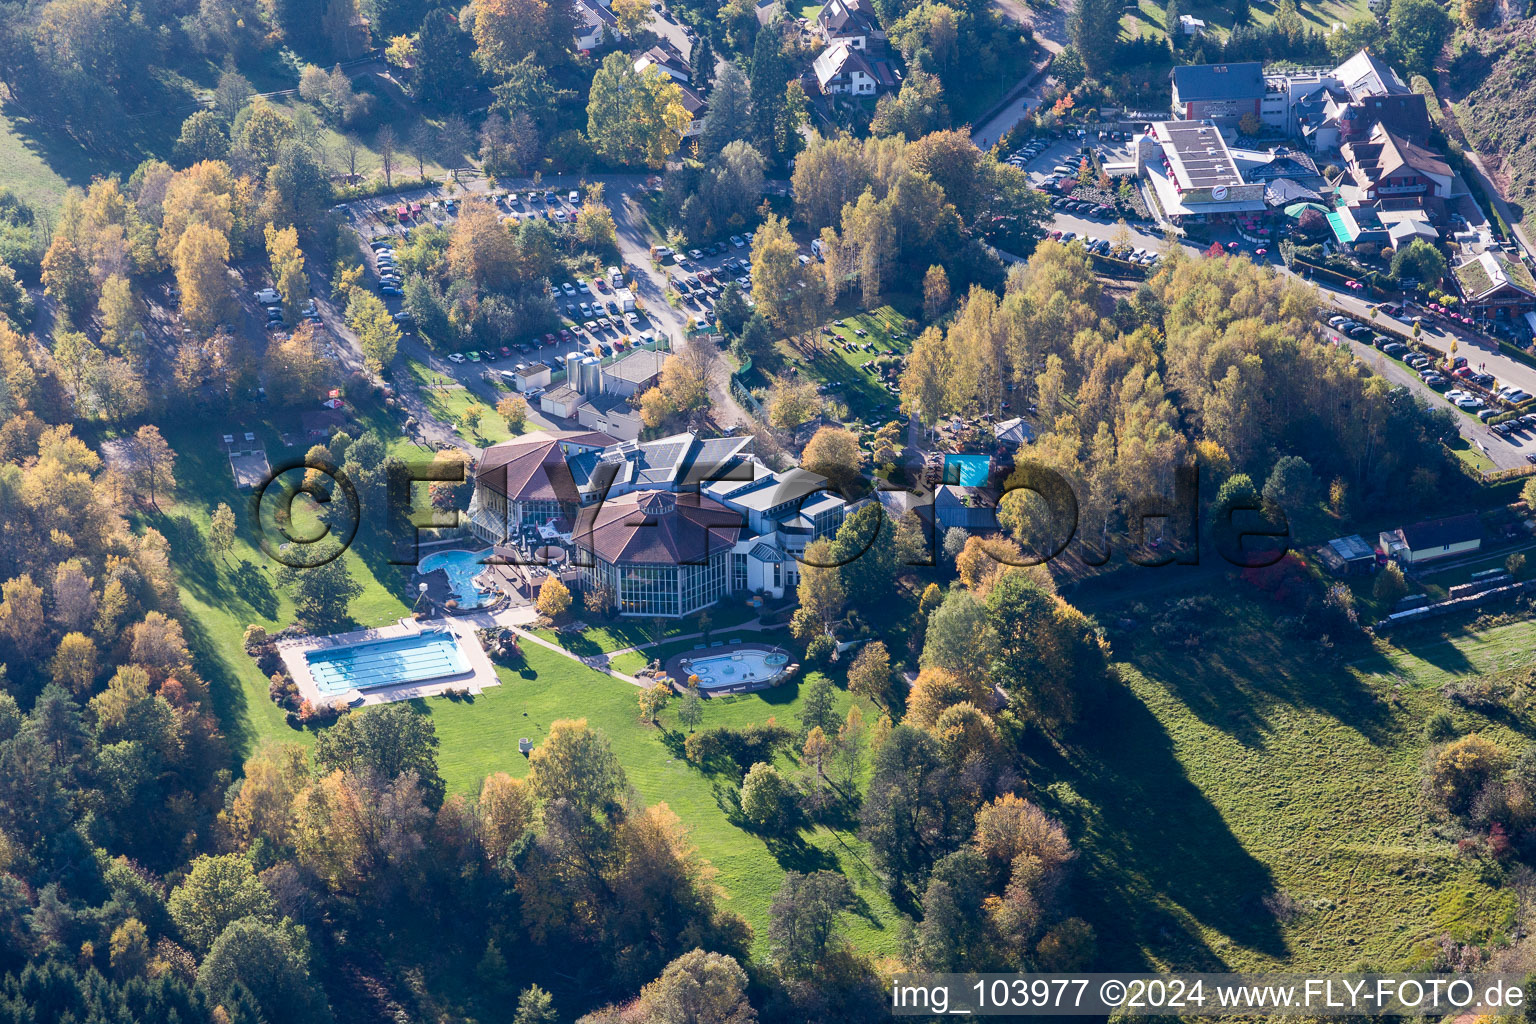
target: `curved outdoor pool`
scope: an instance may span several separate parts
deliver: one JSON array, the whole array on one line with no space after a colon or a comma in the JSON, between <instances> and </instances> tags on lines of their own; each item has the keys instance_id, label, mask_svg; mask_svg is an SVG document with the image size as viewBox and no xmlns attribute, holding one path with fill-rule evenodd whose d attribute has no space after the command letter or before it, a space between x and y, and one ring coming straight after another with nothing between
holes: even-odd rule
<instances>
[{"instance_id":1,"label":"curved outdoor pool","mask_svg":"<svg viewBox=\"0 0 1536 1024\"><path fill-rule=\"evenodd\" d=\"M484 569L483 561L492 554L492 548L475 551L457 550L440 552L429 555L418 564L417 573L423 576L442 569L447 575L450 588L461 610L470 610L489 604L497 595L480 593L473 581Z\"/></svg>"},{"instance_id":2,"label":"curved outdoor pool","mask_svg":"<svg viewBox=\"0 0 1536 1024\"><path fill-rule=\"evenodd\" d=\"M689 674L697 676L699 688L707 690L773 680L782 674L789 658L782 652L758 649L749 649L734 652L702 656L691 660Z\"/></svg>"}]
</instances>

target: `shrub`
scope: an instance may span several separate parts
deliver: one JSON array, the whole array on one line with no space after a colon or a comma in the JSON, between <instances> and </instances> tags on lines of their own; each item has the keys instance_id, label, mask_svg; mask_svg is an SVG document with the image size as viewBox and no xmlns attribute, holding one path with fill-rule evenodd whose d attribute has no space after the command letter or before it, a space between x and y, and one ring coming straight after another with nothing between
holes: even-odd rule
<instances>
[{"instance_id":1,"label":"shrub","mask_svg":"<svg viewBox=\"0 0 1536 1024\"><path fill-rule=\"evenodd\" d=\"M819 634L811 640L807 647L806 656L808 663L817 666L824 666L830 662L836 650L836 642L832 637L825 634Z\"/></svg>"},{"instance_id":2,"label":"shrub","mask_svg":"<svg viewBox=\"0 0 1536 1024\"><path fill-rule=\"evenodd\" d=\"M729 765L738 777L744 775L752 765L761 762L771 762L777 751L791 741L793 734L789 729L772 723L756 723L742 728L718 727L690 734L685 742L685 755L688 761L707 770L718 770Z\"/></svg>"},{"instance_id":3,"label":"shrub","mask_svg":"<svg viewBox=\"0 0 1536 1024\"><path fill-rule=\"evenodd\" d=\"M1486 785L1502 773L1508 762L1507 752L1497 744L1473 732L1449 744L1435 758L1430 775L1431 790L1435 798L1452 814L1461 815L1469 810Z\"/></svg>"},{"instance_id":4,"label":"shrub","mask_svg":"<svg viewBox=\"0 0 1536 1024\"><path fill-rule=\"evenodd\" d=\"M1458 733L1454 720L1449 713L1443 711L1432 714L1424 723L1424 736L1432 742L1445 742L1455 737Z\"/></svg>"}]
</instances>

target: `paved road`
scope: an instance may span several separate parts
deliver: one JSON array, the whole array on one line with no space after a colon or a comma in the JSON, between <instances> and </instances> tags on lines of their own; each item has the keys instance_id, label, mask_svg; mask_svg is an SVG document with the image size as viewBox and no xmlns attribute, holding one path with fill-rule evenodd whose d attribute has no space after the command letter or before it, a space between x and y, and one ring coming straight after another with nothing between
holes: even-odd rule
<instances>
[{"instance_id":1,"label":"paved road","mask_svg":"<svg viewBox=\"0 0 1536 1024\"><path fill-rule=\"evenodd\" d=\"M1021 0L994 0L994 4L1004 16L1022 25L1032 26L1034 39L1046 52L1049 59L1061 51L1067 39L1066 22L1072 6L1072 0L1066 0L1049 9L1035 10ZM988 149L1040 103L1041 95L1050 82L1049 76L1042 74L1033 86L972 131L973 141L982 149ZM1037 74L1032 68L1025 77Z\"/></svg>"}]
</instances>

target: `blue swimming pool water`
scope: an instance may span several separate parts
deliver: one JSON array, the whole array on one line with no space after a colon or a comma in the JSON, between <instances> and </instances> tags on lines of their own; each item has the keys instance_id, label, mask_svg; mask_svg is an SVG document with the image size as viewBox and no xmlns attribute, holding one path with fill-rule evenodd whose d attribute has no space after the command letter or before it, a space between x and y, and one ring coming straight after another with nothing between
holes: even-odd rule
<instances>
[{"instance_id":1,"label":"blue swimming pool water","mask_svg":"<svg viewBox=\"0 0 1536 1024\"><path fill-rule=\"evenodd\" d=\"M469 662L456 637L450 631L438 629L412 635L364 642L312 651L306 654L309 670L320 693L330 695L382 686L421 681L463 674L470 671Z\"/></svg>"},{"instance_id":2,"label":"blue swimming pool water","mask_svg":"<svg viewBox=\"0 0 1536 1024\"><path fill-rule=\"evenodd\" d=\"M494 595L479 593L472 582L484 569L483 560L492 554L491 548L478 551L457 550L435 553L424 558L418 565L417 573L423 575L441 569L447 573L449 584L461 609L474 609L489 603Z\"/></svg>"},{"instance_id":3,"label":"blue swimming pool water","mask_svg":"<svg viewBox=\"0 0 1536 1024\"><path fill-rule=\"evenodd\" d=\"M700 688L706 690L768 680L780 674L789 660L784 653L759 650L747 650L734 653L725 653L694 658L688 673L698 676Z\"/></svg>"},{"instance_id":4,"label":"blue swimming pool water","mask_svg":"<svg viewBox=\"0 0 1536 1024\"><path fill-rule=\"evenodd\" d=\"M944 479L946 483L964 486L984 486L987 482L990 469L990 457L979 454L950 454L945 456L944 469Z\"/></svg>"}]
</instances>

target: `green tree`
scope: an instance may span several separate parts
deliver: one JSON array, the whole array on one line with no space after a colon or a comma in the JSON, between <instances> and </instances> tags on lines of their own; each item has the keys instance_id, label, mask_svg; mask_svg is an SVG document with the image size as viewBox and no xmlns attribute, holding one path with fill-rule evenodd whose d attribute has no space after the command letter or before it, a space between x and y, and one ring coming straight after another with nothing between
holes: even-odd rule
<instances>
[{"instance_id":1,"label":"green tree","mask_svg":"<svg viewBox=\"0 0 1536 1024\"><path fill-rule=\"evenodd\" d=\"M952 786L943 766L937 741L925 732L902 723L893 728L875 753L873 774L861 812L861 836L869 843L876 862L886 876L893 891L899 891L925 871L937 851L950 841L955 824L950 813Z\"/></svg>"},{"instance_id":2,"label":"green tree","mask_svg":"<svg viewBox=\"0 0 1536 1024\"><path fill-rule=\"evenodd\" d=\"M193 862L185 880L171 892L167 908L182 937L196 950L207 951L232 922L248 918L274 924L278 918L276 901L257 877L249 861L238 853L218 856L201 856Z\"/></svg>"},{"instance_id":3,"label":"green tree","mask_svg":"<svg viewBox=\"0 0 1536 1024\"><path fill-rule=\"evenodd\" d=\"M843 588L849 605L869 616L887 605L896 588L898 568L894 529L882 506L872 502L849 516L839 528L832 543L832 557L839 565Z\"/></svg>"},{"instance_id":4,"label":"green tree","mask_svg":"<svg viewBox=\"0 0 1536 1024\"><path fill-rule=\"evenodd\" d=\"M175 160L182 166L189 166L200 161L223 159L229 151L230 141L224 119L214 110L200 110L189 116L183 123L174 151Z\"/></svg>"},{"instance_id":5,"label":"green tree","mask_svg":"<svg viewBox=\"0 0 1536 1024\"><path fill-rule=\"evenodd\" d=\"M696 688L690 688L683 698L677 712L678 722L687 727L691 734L702 721L704 709L703 700Z\"/></svg>"},{"instance_id":6,"label":"green tree","mask_svg":"<svg viewBox=\"0 0 1536 1024\"><path fill-rule=\"evenodd\" d=\"M554 721L546 740L530 754L529 780L538 799L546 803L563 799L586 817L593 818L601 814L611 819L621 812L621 796L627 788L625 774L606 737L601 733L590 729L585 719Z\"/></svg>"},{"instance_id":7,"label":"green tree","mask_svg":"<svg viewBox=\"0 0 1536 1024\"><path fill-rule=\"evenodd\" d=\"M292 567L284 567L279 573L279 582L289 590L298 617L305 622L318 626L341 624L348 619L350 601L363 593L363 586L354 579L343 558L337 557L320 565Z\"/></svg>"},{"instance_id":8,"label":"green tree","mask_svg":"<svg viewBox=\"0 0 1536 1024\"><path fill-rule=\"evenodd\" d=\"M838 931L842 918L854 904L852 888L844 876L835 871L820 870L807 874L788 871L770 907L769 939L775 960L791 977L806 976L823 962L826 952L838 938Z\"/></svg>"},{"instance_id":9,"label":"green tree","mask_svg":"<svg viewBox=\"0 0 1536 1024\"><path fill-rule=\"evenodd\" d=\"M751 132L750 103L750 85L735 62L728 61L720 65L700 132L700 152L704 155L718 153L729 143L745 138Z\"/></svg>"},{"instance_id":10,"label":"green tree","mask_svg":"<svg viewBox=\"0 0 1536 1024\"><path fill-rule=\"evenodd\" d=\"M397 354L400 330L386 306L376 295L355 288L349 298L346 310L347 323L358 336L367 368L374 373L381 373L392 364Z\"/></svg>"},{"instance_id":11,"label":"green tree","mask_svg":"<svg viewBox=\"0 0 1536 1024\"><path fill-rule=\"evenodd\" d=\"M792 787L772 765L760 761L749 768L741 787L740 796L742 813L746 820L766 834L778 837L788 831L794 820L794 799Z\"/></svg>"},{"instance_id":12,"label":"green tree","mask_svg":"<svg viewBox=\"0 0 1536 1024\"><path fill-rule=\"evenodd\" d=\"M835 692L831 681L824 676L817 676L806 687L800 714L802 736L819 727L829 733L834 732L839 724L835 709Z\"/></svg>"},{"instance_id":13,"label":"green tree","mask_svg":"<svg viewBox=\"0 0 1536 1024\"><path fill-rule=\"evenodd\" d=\"M209 543L212 549L222 557L226 556L233 545L236 534L236 522L234 514L227 504L220 502L210 515Z\"/></svg>"},{"instance_id":14,"label":"green tree","mask_svg":"<svg viewBox=\"0 0 1536 1024\"><path fill-rule=\"evenodd\" d=\"M1077 610L1043 589L1028 573L1013 571L1001 573L987 599L987 621L994 643L990 677L1046 729L1069 725L1077 720L1084 702L1097 698L1103 687L1105 668L1103 653L1091 622Z\"/></svg>"},{"instance_id":15,"label":"green tree","mask_svg":"<svg viewBox=\"0 0 1536 1024\"><path fill-rule=\"evenodd\" d=\"M1434 62L1439 55L1452 28L1451 19L1442 5L1435 0L1393 0L1388 15L1388 28L1389 40L1402 65L1410 74L1432 76L1434 71Z\"/></svg>"},{"instance_id":16,"label":"green tree","mask_svg":"<svg viewBox=\"0 0 1536 1024\"><path fill-rule=\"evenodd\" d=\"M623 53L613 53L606 57L594 77L589 95L587 136L595 152L615 165L661 167L677 149L690 119L683 105L683 95L678 83L653 66L636 73L633 58Z\"/></svg>"},{"instance_id":17,"label":"green tree","mask_svg":"<svg viewBox=\"0 0 1536 1024\"><path fill-rule=\"evenodd\" d=\"M1088 74L1099 76L1111 68L1119 35L1122 6L1117 0L1082 0L1075 4L1068 21L1068 28L1071 40Z\"/></svg>"},{"instance_id":18,"label":"green tree","mask_svg":"<svg viewBox=\"0 0 1536 1024\"><path fill-rule=\"evenodd\" d=\"M531 985L520 993L512 1024L558 1024L559 1016L554 1006L552 996L537 985Z\"/></svg>"},{"instance_id":19,"label":"green tree","mask_svg":"<svg viewBox=\"0 0 1536 1024\"><path fill-rule=\"evenodd\" d=\"M308 946L301 929L291 926L281 927L250 917L234 921L219 935L198 971L198 984L215 1002L227 1002L243 988L253 999L265 1020L304 1024L319 1024L330 1017L321 989L311 981L308 971Z\"/></svg>"},{"instance_id":20,"label":"green tree","mask_svg":"<svg viewBox=\"0 0 1536 1024\"><path fill-rule=\"evenodd\" d=\"M442 803L445 785L438 771L435 726L430 716L421 715L405 703L394 703L358 711L344 716L318 736L313 757L316 768L322 772L341 770L382 784L394 781L407 773L414 775L429 806L436 807Z\"/></svg>"},{"instance_id":21,"label":"green tree","mask_svg":"<svg viewBox=\"0 0 1536 1024\"><path fill-rule=\"evenodd\" d=\"M757 33L750 68L750 103L755 140L761 152L777 157L780 152L777 145L780 123L786 113L785 83L791 78L792 70L789 60L784 51L784 37L776 23L767 27Z\"/></svg>"}]
</instances>

